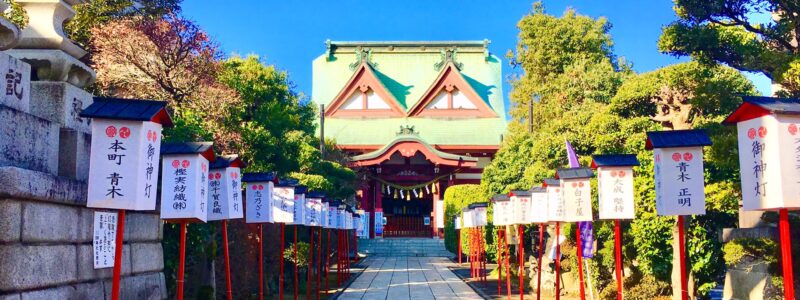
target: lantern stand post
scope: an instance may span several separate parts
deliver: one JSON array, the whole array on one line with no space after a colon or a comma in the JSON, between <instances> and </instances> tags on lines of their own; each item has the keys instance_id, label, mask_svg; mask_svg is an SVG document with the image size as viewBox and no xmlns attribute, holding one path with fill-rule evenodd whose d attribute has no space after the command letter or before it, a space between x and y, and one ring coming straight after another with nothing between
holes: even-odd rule
<instances>
[{"instance_id":1,"label":"lantern stand post","mask_svg":"<svg viewBox=\"0 0 800 300\"><path fill-rule=\"evenodd\" d=\"M314 228L309 225L309 242L308 261L307 280L306 299L311 300L311 295L313 272L314 244L315 239L314 236Z\"/></svg>"},{"instance_id":2,"label":"lantern stand post","mask_svg":"<svg viewBox=\"0 0 800 300\"><path fill-rule=\"evenodd\" d=\"M539 236L538 251L537 276L537 300L541 300L541 278L542 262L542 258L544 250L544 223L539 223Z\"/></svg>"},{"instance_id":3,"label":"lantern stand post","mask_svg":"<svg viewBox=\"0 0 800 300\"><path fill-rule=\"evenodd\" d=\"M504 230L504 238L502 242L503 242L504 254L504 259L503 263L506 270L507 270L506 275L506 288L507 296L508 300L511 300L511 281L510 276L511 274L509 270L510 270L510 264L509 260L510 256L510 252L508 246L507 233L505 229Z\"/></svg>"},{"instance_id":4,"label":"lantern stand post","mask_svg":"<svg viewBox=\"0 0 800 300\"><path fill-rule=\"evenodd\" d=\"M795 299L792 258L791 247L791 239L788 215L788 211L785 207L779 210L779 225L782 265L782 269L784 277L784 291L785 299L790 300Z\"/></svg>"},{"instance_id":5,"label":"lantern stand post","mask_svg":"<svg viewBox=\"0 0 800 300\"><path fill-rule=\"evenodd\" d=\"M259 299L263 299L264 293L263 269L263 260L264 262L263 253L263 224L259 223L258 228L259 232L258 235L259 243L258 241L259 255ZM281 259L281 266L280 264L281 274L283 269L282 258ZM280 289L282 296L282 286L278 289ZM281 275L281 284L282 282L282 273ZM281 248L283 248L282 243L281 244ZM283 240L283 237L280 238Z\"/></svg>"},{"instance_id":6,"label":"lantern stand post","mask_svg":"<svg viewBox=\"0 0 800 300\"><path fill-rule=\"evenodd\" d=\"M285 223L280 223L280 237L279 268L279 299L283 300L284 282L284 262L285 240ZM263 241L263 231L264 230L260 229L260 241ZM260 288L260 298L258 299L263 299L263 288ZM260 261L264 261L261 258ZM262 285L264 283L259 283Z\"/></svg>"},{"instance_id":7,"label":"lantern stand post","mask_svg":"<svg viewBox=\"0 0 800 300\"><path fill-rule=\"evenodd\" d=\"M294 268L294 300L297 300L299 291L298 286L299 284L298 273L297 254L298 228L299 225L294 224L296 225L292 226L294 227L294 242L293 246Z\"/></svg>"},{"instance_id":8,"label":"lantern stand post","mask_svg":"<svg viewBox=\"0 0 800 300\"><path fill-rule=\"evenodd\" d=\"M224 263L226 278L226 285L227 289L226 292L228 300L233 300L232 293L232 285L230 269L230 261L229 248L228 244L229 242L228 238L227 221L226 219L221 220L222 226L221 225L222 230L223 244Z\"/></svg>"},{"instance_id":9,"label":"lantern stand post","mask_svg":"<svg viewBox=\"0 0 800 300\"><path fill-rule=\"evenodd\" d=\"M330 266L329 261L330 257L329 253L331 244L330 239L331 235L330 230L327 230L327 241L325 249L325 267L324 265L325 273L325 292L326 296L327 296L329 289L329 279L328 281L329 275L329 270Z\"/></svg>"},{"instance_id":10,"label":"lantern stand post","mask_svg":"<svg viewBox=\"0 0 800 300\"><path fill-rule=\"evenodd\" d=\"M524 229L522 224L518 225L519 245L518 257L519 263L519 275L518 273L519 281L519 286L520 300L524 300L525 289L524 286L524 269L525 271L524 264Z\"/></svg>"},{"instance_id":11,"label":"lantern stand post","mask_svg":"<svg viewBox=\"0 0 800 300\"><path fill-rule=\"evenodd\" d=\"M337 287L342 284L341 283L341 231L338 229L336 229L336 237L337 235L336 242L337 247L336 250L336 260L337 280Z\"/></svg>"},{"instance_id":12,"label":"lantern stand post","mask_svg":"<svg viewBox=\"0 0 800 300\"><path fill-rule=\"evenodd\" d=\"M183 300L184 295L184 279L185 257L186 240L187 228L187 221L184 219L180 221L180 227L179 250L179 262L177 278L177 285L176 300Z\"/></svg>"},{"instance_id":13,"label":"lantern stand post","mask_svg":"<svg viewBox=\"0 0 800 300\"><path fill-rule=\"evenodd\" d=\"M561 255L560 250L560 244L559 240L560 232L560 222L556 222L556 238L554 242L556 243L555 266L555 286L556 284L555 291L555 299L558 300L560 299L560 256Z\"/></svg>"},{"instance_id":14,"label":"lantern stand post","mask_svg":"<svg viewBox=\"0 0 800 300\"><path fill-rule=\"evenodd\" d=\"M500 242L502 237L502 229L498 229L497 234L497 260L496 258L497 262L498 268L497 266L498 274L497 287L497 291L498 297L501 293L501 289L502 269L503 265L502 264L502 258L503 254L501 249L502 245Z\"/></svg>"},{"instance_id":15,"label":"lantern stand post","mask_svg":"<svg viewBox=\"0 0 800 300\"><path fill-rule=\"evenodd\" d=\"M584 283L583 264L582 260L583 256L581 236L581 232L579 222L576 222L576 252L578 268L579 278L579 285L580 299L583 300L585 299L585 288Z\"/></svg>"},{"instance_id":16,"label":"lantern stand post","mask_svg":"<svg viewBox=\"0 0 800 300\"><path fill-rule=\"evenodd\" d=\"M123 247L124 232L125 220L126 213L124 209L120 209L117 213L117 226L116 230L115 251L114 263L113 268L112 291L112 300L119 300L120 296L120 284Z\"/></svg>"},{"instance_id":17,"label":"lantern stand post","mask_svg":"<svg viewBox=\"0 0 800 300\"><path fill-rule=\"evenodd\" d=\"M317 288L317 300L321 299L320 298L321 288L321 280L322 264L321 266L322 258L322 236L324 232L324 228L320 227L317 235L318 239L317 248L317 262L316 260L317 276L316 286Z\"/></svg>"},{"instance_id":18,"label":"lantern stand post","mask_svg":"<svg viewBox=\"0 0 800 300\"><path fill-rule=\"evenodd\" d=\"M479 276L485 288L486 285L486 273L485 266L486 260L485 253L484 236L483 229L484 228L480 227L479 232L479 253L480 257L479 261L480 267L480 272Z\"/></svg>"},{"instance_id":19,"label":"lantern stand post","mask_svg":"<svg viewBox=\"0 0 800 300\"><path fill-rule=\"evenodd\" d=\"M617 282L617 300L623 300L623 287L622 266L621 243L621 230L620 221L618 218L615 222L615 270Z\"/></svg>"},{"instance_id":20,"label":"lantern stand post","mask_svg":"<svg viewBox=\"0 0 800 300\"><path fill-rule=\"evenodd\" d=\"M688 300L688 283L686 275L686 267L685 236L685 231L684 218L682 215L678 215L677 218L678 227L678 231L679 237L678 236L680 274L681 298L683 300Z\"/></svg>"}]
</instances>

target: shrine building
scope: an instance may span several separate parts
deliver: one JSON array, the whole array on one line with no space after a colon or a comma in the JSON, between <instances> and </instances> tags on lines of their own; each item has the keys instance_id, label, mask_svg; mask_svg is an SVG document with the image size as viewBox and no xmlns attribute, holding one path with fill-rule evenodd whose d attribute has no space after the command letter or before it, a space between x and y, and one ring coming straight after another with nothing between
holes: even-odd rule
<instances>
[{"instance_id":1,"label":"shrine building","mask_svg":"<svg viewBox=\"0 0 800 300\"><path fill-rule=\"evenodd\" d=\"M478 41L328 42L326 52L313 61L312 102L322 108L317 134L335 141L338 147L350 155L350 166L360 174L361 183L357 196L359 207L369 213L370 237L441 237L443 194L449 185L480 183L482 171L498 150L506 124L502 85L502 61L488 51L489 40ZM376 216L386 218L386 226L375 226Z\"/></svg>"}]
</instances>

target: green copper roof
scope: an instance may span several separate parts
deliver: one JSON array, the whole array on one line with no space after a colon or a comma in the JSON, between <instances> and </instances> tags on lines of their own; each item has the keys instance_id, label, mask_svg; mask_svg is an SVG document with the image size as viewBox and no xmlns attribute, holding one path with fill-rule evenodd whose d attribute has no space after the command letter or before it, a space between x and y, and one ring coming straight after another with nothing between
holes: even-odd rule
<instances>
[{"instance_id":1,"label":"green copper roof","mask_svg":"<svg viewBox=\"0 0 800 300\"><path fill-rule=\"evenodd\" d=\"M382 84L397 98L400 106L407 111L417 103L442 70L436 68L437 63L441 63L446 49L456 49L454 60L466 80L489 107L497 114L497 118L427 118L411 117L389 118L339 118L329 117L325 119L325 138L333 138L340 145L369 145L386 144L393 140L399 126L414 126L420 137L430 144L439 145L499 145L501 136L506 126L502 84L502 61L487 51L488 41L415 42L328 42L328 51L313 61L313 71L312 102L316 105L323 104L327 107L350 79L355 69L350 66L358 62L358 48L369 52L369 61Z\"/></svg>"}]
</instances>

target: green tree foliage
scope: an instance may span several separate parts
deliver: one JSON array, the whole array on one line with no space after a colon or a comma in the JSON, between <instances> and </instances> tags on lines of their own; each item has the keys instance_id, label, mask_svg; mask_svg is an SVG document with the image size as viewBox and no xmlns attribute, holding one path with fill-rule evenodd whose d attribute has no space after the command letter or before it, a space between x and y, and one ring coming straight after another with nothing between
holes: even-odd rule
<instances>
[{"instance_id":1,"label":"green tree foliage","mask_svg":"<svg viewBox=\"0 0 800 300\"><path fill-rule=\"evenodd\" d=\"M589 165L592 154L617 153L634 153L642 164L634 169L636 220L624 223L623 250L626 265L638 275L632 285L650 284L653 280L668 281L672 265L672 229L675 223L674 218L658 217L655 211L652 152L644 149L647 131L689 128L702 128L707 130L716 144L706 152L707 188L707 215L694 218L688 231L692 268L701 293L708 291L723 270L721 248L716 235L721 228L733 226L739 197L737 153L730 151L736 143L732 128L720 126L719 122L739 104L736 94L754 94L754 87L737 71L723 66L709 66L694 62L679 64L642 74L634 74L622 60L614 56L609 24L603 19L593 19L568 9L561 17L547 15L541 3L535 3L533 11L517 23L520 33L516 52L510 54L512 64L525 72L512 83L511 102L513 106L507 135L493 161L484 171L482 185L487 196L540 184L542 179L553 176L555 169L568 166L564 142L569 139L579 156L581 165ZM613 269L613 222L594 222L599 247L596 261L605 270ZM614 285L611 272L595 272L598 284ZM528 132L527 105L534 98L533 132ZM596 199L596 182L592 182L594 193Z\"/></svg>"},{"instance_id":2,"label":"green tree foliage","mask_svg":"<svg viewBox=\"0 0 800 300\"><path fill-rule=\"evenodd\" d=\"M92 33L92 28L105 24L110 21L131 17L159 18L169 13L180 13L180 0L90 0L84 3L74 6L76 14L65 26L65 30L68 36L79 45L88 48Z\"/></svg>"},{"instance_id":3,"label":"green tree foliage","mask_svg":"<svg viewBox=\"0 0 800 300\"><path fill-rule=\"evenodd\" d=\"M679 56L688 55L704 63L722 63L744 71L760 72L782 85L785 89L783 94L796 96L800 95L800 48L797 41L800 27L800 5L794 0L674 0L676 13L680 19L664 28L659 43L659 49L664 52ZM773 15L773 21L763 24L753 19L756 15Z\"/></svg>"}]
</instances>

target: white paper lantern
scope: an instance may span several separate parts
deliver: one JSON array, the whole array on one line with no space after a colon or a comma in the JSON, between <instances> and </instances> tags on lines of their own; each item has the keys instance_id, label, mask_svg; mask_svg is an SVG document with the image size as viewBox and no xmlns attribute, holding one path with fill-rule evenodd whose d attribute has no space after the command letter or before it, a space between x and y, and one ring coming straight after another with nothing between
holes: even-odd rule
<instances>
[{"instance_id":1,"label":"white paper lantern","mask_svg":"<svg viewBox=\"0 0 800 300\"><path fill-rule=\"evenodd\" d=\"M508 195L503 194L499 194L492 197L493 213L493 224L496 226L503 226L510 225L511 205L512 205Z\"/></svg>"},{"instance_id":2,"label":"white paper lantern","mask_svg":"<svg viewBox=\"0 0 800 300\"><path fill-rule=\"evenodd\" d=\"M178 220L180 219L207 222L207 208L206 204L208 189L207 176L209 169L209 159L214 160L212 144L208 143L170 143L162 145L161 149L162 157L161 204L161 219L167 219Z\"/></svg>"},{"instance_id":3,"label":"white paper lantern","mask_svg":"<svg viewBox=\"0 0 800 300\"><path fill-rule=\"evenodd\" d=\"M87 207L111 209L138 210L154 210L156 206L157 181L159 176L159 163L162 127L172 127L172 121L166 111L166 102L156 101L113 99L96 97L94 102L81 112L80 117L91 118L92 137L90 151L87 203Z\"/></svg>"},{"instance_id":4,"label":"white paper lantern","mask_svg":"<svg viewBox=\"0 0 800 300\"><path fill-rule=\"evenodd\" d=\"M557 178L561 180L561 194L564 204L564 221L569 222L573 222L592 221L591 191L590 178L594 175L590 168L578 167L580 168L557 169Z\"/></svg>"},{"instance_id":5,"label":"white paper lantern","mask_svg":"<svg viewBox=\"0 0 800 300\"><path fill-rule=\"evenodd\" d=\"M322 225L323 200L325 196L323 193L315 192L309 192L306 196L305 220L305 225L314 227L318 227Z\"/></svg>"},{"instance_id":6,"label":"white paper lantern","mask_svg":"<svg viewBox=\"0 0 800 300\"><path fill-rule=\"evenodd\" d=\"M305 195L307 188L303 186L294 186L294 215L293 224L298 225L305 225L305 210L306 206Z\"/></svg>"},{"instance_id":7,"label":"white paper lantern","mask_svg":"<svg viewBox=\"0 0 800 300\"><path fill-rule=\"evenodd\" d=\"M242 194L241 169L245 164L235 155L228 156L218 156L216 160L211 164L211 170L209 171L208 213L208 221L243 218L244 212Z\"/></svg>"},{"instance_id":8,"label":"white paper lantern","mask_svg":"<svg viewBox=\"0 0 800 300\"><path fill-rule=\"evenodd\" d=\"M511 224L520 224L522 225L531 223L529 222L530 216L529 217L531 202L531 195L529 191L523 191L517 190L509 193L510 200L512 213L511 216Z\"/></svg>"},{"instance_id":9,"label":"white paper lantern","mask_svg":"<svg viewBox=\"0 0 800 300\"><path fill-rule=\"evenodd\" d=\"M535 187L530 190L531 197L531 201L530 208L528 215L529 219L528 220L529 223L546 223L549 221L548 210L548 196L547 189L542 187Z\"/></svg>"},{"instance_id":10,"label":"white paper lantern","mask_svg":"<svg viewBox=\"0 0 800 300\"><path fill-rule=\"evenodd\" d=\"M290 224L294 224L294 213L295 197L294 193L295 191L293 186L287 186L283 180L279 180L279 184L273 190L272 213L273 211L273 222L277 223Z\"/></svg>"},{"instance_id":11,"label":"white paper lantern","mask_svg":"<svg viewBox=\"0 0 800 300\"><path fill-rule=\"evenodd\" d=\"M474 218L474 214L472 210L468 207L466 207L462 209L462 216L461 214L462 222L462 227L465 228L471 228L475 227L473 220Z\"/></svg>"},{"instance_id":12,"label":"white paper lantern","mask_svg":"<svg viewBox=\"0 0 800 300\"><path fill-rule=\"evenodd\" d=\"M702 147L711 145L711 139L701 130L677 130L671 131L648 132L647 149L652 149L654 153L654 172L656 199L656 207L658 215L666 216L687 215L700 215L705 214L704 180Z\"/></svg>"},{"instance_id":13,"label":"white paper lantern","mask_svg":"<svg viewBox=\"0 0 800 300\"><path fill-rule=\"evenodd\" d=\"M275 222L275 218L276 214L273 210L274 186L278 179L275 173L271 172L263 173L244 173L241 180L246 183L246 212L245 217L246 223L270 223Z\"/></svg>"},{"instance_id":14,"label":"white paper lantern","mask_svg":"<svg viewBox=\"0 0 800 300\"><path fill-rule=\"evenodd\" d=\"M456 230L460 230L462 226L462 223L461 218L462 217L458 216L454 218L454 226Z\"/></svg>"},{"instance_id":15,"label":"white paper lantern","mask_svg":"<svg viewBox=\"0 0 800 300\"><path fill-rule=\"evenodd\" d=\"M339 229L346 229L347 218L345 214L346 212L346 206L344 205L340 205L337 209L337 223L336 228Z\"/></svg>"},{"instance_id":16,"label":"white paper lantern","mask_svg":"<svg viewBox=\"0 0 800 300\"><path fill-rule=\"evenodd\" d=\"M487 212L488 208L488 203L473 203L468 205L471 210L473 217L472 221L475 227L480 227L487 226L488 224Z\"/></svg>"},{"instance_id":17,"label":"white paper lantern","mask_svg":"<svg viewBox=\"0 0 800 300\"><path fill-rule=\"evenodd\" d=\"M548 204L548 220L552 222L562 222L566 221L565 212L565 204L562 195L561 188L561 181L558 179L551 178L547 178L543 180L543 185L546 190L547 194Z\"/></svg>"},{"instance_id":18,"label":"white paper lantern","mask_svg":"<svg viewBox=\"0 0 800 300\"><path fill-rule=\"evenodd\" d=\"M327 223L326 228L333 229L337 229L338 217L338 202L330 202L327 208L327 214L326 221Z\"/></svg>"},{"instance_id":19,"label":"white paper lantern","mask_svg":"<svg viewBox=\"0 0 800 300\"><path fill-rule=\"evenodd\" d=\"M597 169L598 181L599 213L599 219L635 219L634 205L633 166L638 166L639 163L635 155L629 154L613 154L611 155L597 155L593 156L592 167Z\"/></svg>"},{"instance_id":20,"label":"white paper lantern","mask_svg":"<svg viewBox=\"0 0 800 300\"><path fill-rule=\"evenodd\" d=\"M745 102L727 118L724 123L737 125L742 198L744 210L778 210L783 208L794 209L800 208L800 152L800 133L798 129L800 125L800 102L796 99L764 97L742 97Z\"/></svg>"}]
</instances>

